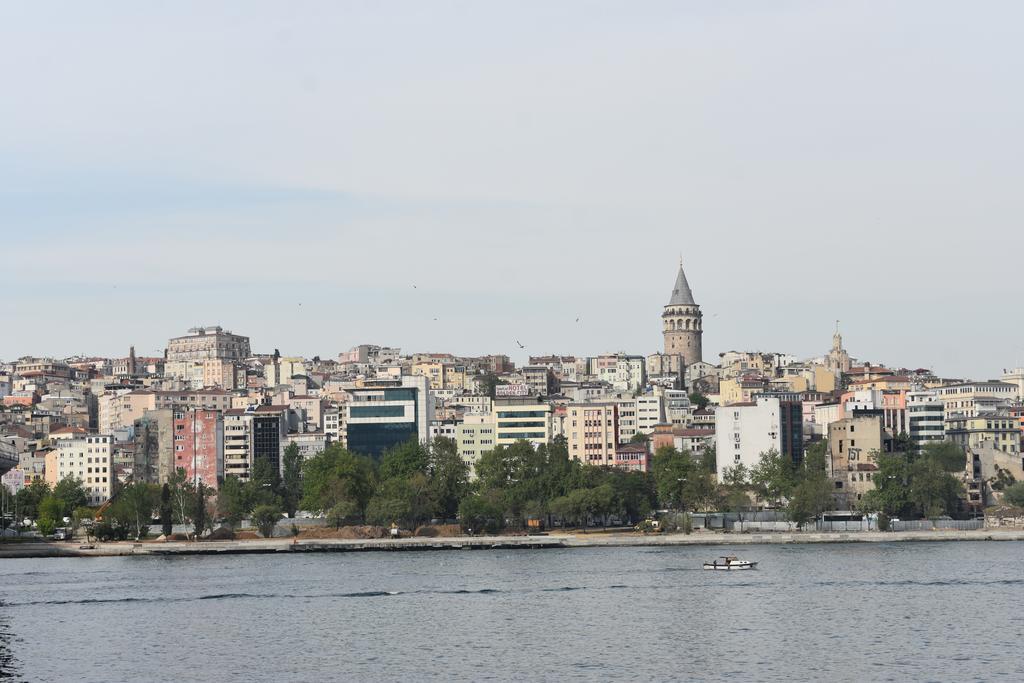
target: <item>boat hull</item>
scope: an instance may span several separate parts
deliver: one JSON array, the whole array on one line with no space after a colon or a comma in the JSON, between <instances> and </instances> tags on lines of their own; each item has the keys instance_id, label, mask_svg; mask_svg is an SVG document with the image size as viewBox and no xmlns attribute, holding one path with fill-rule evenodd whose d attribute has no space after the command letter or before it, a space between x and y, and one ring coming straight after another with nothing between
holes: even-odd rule
<instances>
[{"instance_id":1,"label":"boat hull","mask_svg":"<svg viewBox=\"0 0 1024 683\"><path fill-rule=\"evenodd\" d=\"M739 564L734 564L730 565L706 563L702 566L705 570L726 571L734 571L751 570L756 568L757 563Z\"/></svg>"}]
</instances>

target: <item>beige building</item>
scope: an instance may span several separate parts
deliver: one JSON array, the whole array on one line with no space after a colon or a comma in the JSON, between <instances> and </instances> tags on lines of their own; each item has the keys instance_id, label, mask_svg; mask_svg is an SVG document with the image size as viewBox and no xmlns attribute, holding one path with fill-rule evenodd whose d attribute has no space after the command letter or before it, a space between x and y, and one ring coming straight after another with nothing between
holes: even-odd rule
<instances>
[{"instance_id":1,"label":"beige building","mask_svg":"<svg viewBox=\"0 0 1024 683\"><path fill-rule=\"evenodd\" d=\"M998 412L999 408L1005 408L1014 400L1017 390L1017 385L1008 382L989 381L985 382L962 383L938 387L935 390L944 407L944 417L947 422L957 417L971 417Z\"/></svg>"},{"instance_id":2,"label":"beige building","mask_svg":"<svg viewBox=\"0 0 1024 683\"><path fill-rule=\"evenodd\" d=\"M244 480L248 480L250 461L250 447L252 420L253 413L243 409L230 409L224 412L224 476L232 475Z\"/></svg>"},{"instance_id":3,"label":"beige building","mask_svg":"<svg viewBox=\"0 0 1024 683\"><path fill-rule=\"evenodd\" d=\"M467 415L463 421L456 426L454 439L457 445L459 455L470 468L470 477L476 479L475 466L483 454L494 449L496 445L496 426L489 415Z\"/></svg>"},{"instance_id":4,"label":"beige building","mask_svg":"<svg viewBox=\"0 0 1024 683\"><path fill-rule=\"evenodd\" d=\"M306 372L304 359L300 357L281 357L283 358L273 359L264 365L264 371L266 386L271 389L282 385L287 385L291 384L291 380L294 375L304 375Z\"/></svg>"},{"instance_id":5,"label":"beige building","mask_svg":"<svg viewBox=\"0 0 1024 683\"><path fill-rule=\"evenodd\" d=\"M616 461L619 406L615 403L571 404L567 407L565 430L570 458L589 465L610 466Z\"/></svg>"},{"instance_id":6,"label":"beige building","mask_svg":"<svg viewBox=\"0 0 1024 683\"><path fill-rule=\"evenodd\" d=\"M846 418L832 422L828 427L829 463L829 474L834 482L837 509L854 509L863 495L874 488L873 476L877 471L876 456L880 453L892 453L893 437L882 425L882 419L878 416Z\"/></svg>"},{"instance_id":7,"label":"beige building","mask_svg":"<svg viewBox=\"0 0 1024 683\"><path fill-rule=\"evenodd\" d=\"M1001 414L991 414L973 417L955 417L945 422L946 438L962 447L964 450L977 451L988 448L1015 456L1020 453L1021 435L1019 419L1008 416L1005 412Z\"/></svg>"},{"instance_id":8,"label":"beige building","mask_svg":"<svg viewBox=\"0 0 1024 683\"><path fill-rule=\"evenodd\" d=\"M47 483L54 486L63 479L69 477L80 479L88 497L88 504L92 506L99 505L110 498L114 479L112 454L113 440L110 435L84 433L80 430L70 430L51 433L53 448L46 456L45 474Z\"/></svg>"},{"instance_id":9,"label":"beige building","mask_svg":"<svg viewBox=\"0 0 1024 683\"><path fill-rule=\"evenodd\" d=\"M231 333L218 326L191 328L188 335L170 339L166 351L165 376L182 378L189 374L195 363L210 359L221 359L235 361L242 361L251 355L249 338Z\"/></svg>"},{"instance_id":10,"label":"beige building","mask_svg":"<svg viewBox=\"0 0 1024 683\"><path fill-rule=\"evenodd\" d=\"M759 376L745 376L720 381L719 403L724 406L737 403L748 403L754 401L755 395L768 391L770 384L766 378Z\"/></svg>"},{"instance_id":11,"label":"beige building","mask_svg":"<svg viewBox=\"0 0 1024 683\"><path fill-rule=\"evenodd\" d=\"M156 408L156 392L145 390L137 390L128 392L120 391L104 394L98 397L98 425L100 433L111 433L116 430L133 425L135 421L143 416L147 412Z\"/></svg>"}]
</instances>

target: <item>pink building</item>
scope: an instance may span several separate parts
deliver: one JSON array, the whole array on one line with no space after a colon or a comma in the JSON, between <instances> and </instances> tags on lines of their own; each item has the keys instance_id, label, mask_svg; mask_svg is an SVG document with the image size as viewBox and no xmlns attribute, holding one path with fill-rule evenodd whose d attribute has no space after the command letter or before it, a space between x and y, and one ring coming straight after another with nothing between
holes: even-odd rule
<instances>
[{"instance_id":1,"label":"pink building","mask_svg":"<svg viewBox=\"0 0 1024 683\"><path fill-rule=\"evenodd\" d=\"M224 475L224 426L222 412L215 410L201 409L179 410L173 414L174 450L174 467L184 469L188 481L198 481L211 488L217 488Z\"/></svg>"},{"instance_id":2,"label":"pink building","mask_svg":"<svg viewBox=\"0 0 1024 683\"><path fill-rule=\"evenodd\" d=\"M645 472L650 471L651 457L646 444L640 443L628 443L621 444L616 448L614 457L610 463L611 466L621 469L635 471Z\"/></svg>"}]
</instances>

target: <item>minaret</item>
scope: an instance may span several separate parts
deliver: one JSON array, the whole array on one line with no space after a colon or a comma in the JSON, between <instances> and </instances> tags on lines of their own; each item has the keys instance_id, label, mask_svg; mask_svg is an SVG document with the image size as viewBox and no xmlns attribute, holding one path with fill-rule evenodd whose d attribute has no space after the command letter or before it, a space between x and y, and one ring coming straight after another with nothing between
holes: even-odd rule
<instances>
[{"instance_id":1,"label":"minaret","mask_svg":"<svg viewBox=\"0 0 1024 683\"><path fill-rule=\"evenodd\" d=\"M702 314L699 307L695 302L683 269L681 258L679 268L671 297L662 314L664 343L664 353L670 355L682 355L684 364L688 365L702 361Z\"/></svg>"},{"instance_id":2,"label":"minaret","mask_svg":"<svg viewBox=\"0 0 1024 683\"><path fill-rule=\"evenodd\" d=\"M128 358L127 368L129 376L135 376L137 373L137 363L134 346L132 345L130 348L130 352Z\"/></svg>"}]
</instances>

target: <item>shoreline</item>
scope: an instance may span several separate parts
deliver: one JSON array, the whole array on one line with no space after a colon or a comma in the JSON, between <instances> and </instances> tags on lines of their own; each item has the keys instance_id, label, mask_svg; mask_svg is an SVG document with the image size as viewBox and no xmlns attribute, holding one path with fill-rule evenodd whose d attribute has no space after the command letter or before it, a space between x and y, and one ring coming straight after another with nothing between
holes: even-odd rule
<instances>
[{"instance_id":1,"label":"shoreline","mask_svg":"<svg viewBox=\"0 0 1024 683\"><path fill-rule=\"evenodd\" d=\"M983 529L968 531L945 530L890 532L802 532L722 533L700 532L690 534L640 535L633 533L556 534L544 536L417 537L394 539L320 539L296 540L288 538L219 541L126 542L94 543L92 548L82 549L79 543L44 542L0 543L0 558L19 558L214 555L326 552L398 552L444 550L489 550L632 547L711 546L859 543L986 541L1024 541L1024 530Z\"/></svg>"}]
</instances>

